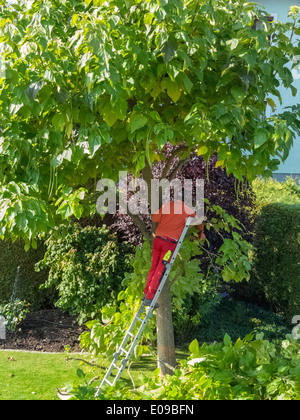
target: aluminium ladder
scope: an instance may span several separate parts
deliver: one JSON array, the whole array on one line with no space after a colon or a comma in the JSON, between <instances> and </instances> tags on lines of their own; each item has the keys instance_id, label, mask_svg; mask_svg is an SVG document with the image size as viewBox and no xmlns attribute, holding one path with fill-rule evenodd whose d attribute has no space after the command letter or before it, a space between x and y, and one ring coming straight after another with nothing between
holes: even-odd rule
<instances>
[{"instance_id":1,"label":"aluminium ladder","mask_svg":"<svg viewBox=\"0 0 300 420\"><path fill-rule=\"evenodd\" d=\"M113 386L120 377L128 362L138 342L148 320L152 317L152 313L155 308L155 305L169 275L172 266L175 260L185 236L192 219L192 217L188 217L184 228L171 259L170 262L166 262L169 258L169 250L164 258L165 262L165 268L158 289L146 314L143 320L141 316L145 311L146 308L142 301L138 311L133 319L131 324L127 331L119 348L113 356L113 360L96 392L95 397L99 395L101 388L106 384ZM140 322L140 326L136 335L132 333L138 321ZM112 382L108 380L115 369L117 373ZM126 357L119 361L119 357L123 352ZM129 344L131 337L134 340ZM126 344L128 344L129 348L125 349ZM120 362L118 367L118 361Z\"/></svg>"}]
</instances>

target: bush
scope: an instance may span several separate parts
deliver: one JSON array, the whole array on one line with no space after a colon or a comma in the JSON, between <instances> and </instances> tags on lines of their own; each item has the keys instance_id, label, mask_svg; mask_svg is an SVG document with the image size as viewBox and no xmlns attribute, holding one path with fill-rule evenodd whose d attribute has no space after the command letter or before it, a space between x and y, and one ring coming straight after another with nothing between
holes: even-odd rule
<instances>
[{"instance_id":1,"label":"bush","mask_svg":"<svg viewBox=\"0 0 300 420\"><path fill-rule=\"evenodd\" d=\"M125 382L120 381L116 383L114 387L107 386L101 389L99 399L114 400L242 400L300 400L300 392L299 343L290 336L275 344L265 339L263 334L256 335L255 340L253 334L248 334L243 340L239 339L233 342L228 334L224 335L223 342L209 344L205 343L200 347L198 341L194 340L189 347L191 354L187 360L181 360L179 369L175 369L174 375L161 378L157 368L150 377L143 376L144 383L141 387L131 390ZM70 392L74 399L94 399L96 390L87 383L83 385L75 384ZM81 383L85 375L81 369L78 373Z\"/></svg>"},{"instance_id":2,"label":"bush","mask_svg":"<svg viewBox=\"0 0 300 420\"><path fill-rule=\"evenodd\" d=\"M252 278L252 288L254 286L263 293L268 302L277 310L281 311L289 318L300 313L300 205L295 205L278 203L274 203L263 207L257 221L256 228L254 263Z\"/></svg>"},{"instance_id":3,"label":"bush","mask_svg":"<svg viewBox=\"0 0 300 420\"><path fill-rule=\"evenodd\" d=\"M15 330L17 326L26 316L29 311L29 305L26 301L22 301L18 299L15 300L4 305L0 305L0 317L3 317L5 320L4 324L7 330L10 331L15 331Z\"/></svg>"},{"instance_id":4,"label":"bush","mask_svg":"<svg viewBox=\"0 0 300 420\"><path fill-rule=\"evenodd\" d=\"M121 287L121 283L125 272L130 270L130 259L133 252L133 247L125 243L120 243L116 240L116 236L110 233L106 227L99 228L88 226L82 229L78 223L71 226L59 226L52 231L46 242L47 250L43 260L36 264L36 269L40 270L45 268L49 269L49 278L43 287L56 287L60 293L55 305L73 315L79 315L79 322L84 322L89 318L98 317L103 306L116 300Z\"/></svg>"},{"instance_id":5,"label":"bush","mask_svg":"<svg viewBox=\"0 0 300 420\"><path fill-rule=\"evenodd\" d=\"M144 399L188 400L192 399L207 400L299 400L300 394L299 344L289 336L277 347L272 343L264 339L263 334L257 335L255 341L253 335L247 335L244 340L238 339L234 344L226 333L223 343L204 344L200 347L196 339L188 346L191 353L189 362L185 361L181 362L181 369L175 370L175 375L162 379L158 377L158 370L153 378L149 379L142 389L138 390L138 395Z\"/></svg>"}]
</instances>

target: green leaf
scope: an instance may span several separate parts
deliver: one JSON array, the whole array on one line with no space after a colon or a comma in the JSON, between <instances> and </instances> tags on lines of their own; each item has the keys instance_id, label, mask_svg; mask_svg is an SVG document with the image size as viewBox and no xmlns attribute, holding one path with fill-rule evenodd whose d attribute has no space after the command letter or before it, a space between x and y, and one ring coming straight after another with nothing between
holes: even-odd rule
<instances>
[{"instance_id":1,"label":"green leaf","mask_svg":"<svg viewBox=\"0 0 300 420\"><path fill-rule=\"evenodd\" d=\"M255 148L259 148L260 147L265 143L266 143L269 137L269 133L267 129L263 128L259 128L255 131L254 136L254 144Z\"/></svg>"},{"instance_id":2,"label":"green leaf","mask_svg":"<svg viewBox=\"0 0 300 420\"><path fill-rule=\"evenodd\" d=\"M162 83L162 86L166 89L169 96L175 104L177 102L181 95L181 92L179 87L176 81L171 81L171 79L169 78L165 78Z\"/></svg>"},{"instance_id":3,"label":"green leaf","mask_svg":"<svg viewBox=\"0 0 300 420\"><path fill-rule=\"evenodd\" d=\"M73 204L72 202L72 209L74 216L78 219L80 219L83 213L83 208L81 204L80 205L77 199Z\"/></svg>"},{"instance_id":4,"label":"green leaf","mask_svg":"<svg viewBox=\"0 0 300 420\"><path fill-rule=\"evenodd\" d=\"M73 213L72 209L70 205L67 201L64 201L62 205L57 209L57 213L60 214L61 214L62 218L65 219L72 215Z\"/></svg>"},{"instance_id":5,"label":"green leaf","mask_svg":"<svg viewBox=\"0 0 300 420\"><path fill-rule=\"evenodd\" d=\"M236 102L241 103L243 100L247 95L245 91L242 88L234 86L235 87L232 87L230 91L232 95L236 101Z\"/></svg>"},{"instance_id":6,"label":"green leaf","mask_svg":"<svg viewBox=\"0 0 300 420\"><path fill-rule=\"evenodd\" d=\"M275 111L276 107L276 105L274 101L272 100L274 99L268 98L267 97L267 102L269 106L271 106L273 112Z\"/></svg>"},{"instance_id":7,"label":"green leaf","mask_svg":"<svg viewBox=\"0 0 300 420\"><path fill-rule=\"evenodd\" d=\"M156 140L158 145L161 150L163 147L168 141L170 139L173 137L173 131L171 130L165 130L161 132L157 135L157 136Z\"/></svg>"},{"instance_id":8,"label":"green leaf","mask_svg":"<svg viewBox=\"0 0 300 420\"><path fill-rule=\"evenodd\" d=\"M237 47L239 43L239 39L234 38L236 39L231 39L227 41L226 40L226 45L228 45L230 49L230 50L234 50L236 47L237 49Z\"/></svg>"},{"instance_id":9,"label":"green leaf","mask_svg":"<svg viewBox=\"0 0 300 420\"><path fill-rule=\"evenodd\" d=\"M186 73L180 73L180 76L177 77L180 77L181 81L182 81L187 92L190 93L193 86L193 84L189 77L188 77Z\"/></svg>"},{"instance_id":10,"label":"green leaf","mask_svg":"<svg viewBox=\"0 0 300 420\"><path fill-rule=\"evenodd\" d=\"M197 152L198 156L201 155L203 155L207 153L208 152L208 148L205 146L201 146L203 147L198 148Z\"/></svg>"},{"instance_id":11,"label":"green leaf","mask_svg":"<svg viewBox=\"0 0 300 420\"><path fill-rule=\"evenodd\" d=\"M161 52L162 50L163 56L163 60L164 58L165 63L168 63L174 56L177 49L177 44L172 40L168 40L163 46Z\"/></svg>"},{"instance_id":12,"label":"green leaf","mask_svg":"<svg viewBox=\"0 0 300 420\"><path fill-rule=\"evenodd\" d=\"M130 119L130 133L132 133L139 129L144 127L145 126L147 122L147 118L143 115L139 113L135 113L137 114L132 115Z\"/></svg>"},{"instance_id":13,"label":"green leaf","mask_svg":"<svg viewBox=\"0 0 300 420\"><path fill-rule=\"evenodd\" d=\"M140 85L144 88L146 93L150 92L155 86L156 81L154 76L153 73L149 72L145 73L140 80Z\"/></svg>"},{"instance_id":14,"label":"green leaf","mask_svg":"<svg viewBox=\"0 0 300 420\"><path fill-rule=\"evenodd\" d=\"M71 22L71 26L74 26L76 23L79 17L79 15L78 14L74 14L72 17Z\"/></svg>"},{"instance_id":15,"label":"green leaf","mask_svg":"<svg viewBox=\"0 0 300 420\"><path fill-rule=\"evenodd\" d=\"M197 356L199 353L199 344L197 340L198 339L194 339L190 344L189 346L189 350L192 354L193 356Z\"/></svg>"},{"instance_id":16,"label":"green leaf","mask_svg":"<svg viewBox=\"0 0 300 420\"><path fill-rule=\"evenodd\" d=\"M52 119L52 123L54 127L54 129L58 131L62 131L67 121L67 116L63 113L56 113Z\"/></svg>"},{"instance_id":17,"label":"green leaf","mask_svg":"<svg viewBox=\"0 0 300 420\"><path fill-rule=\"evenodd\" d=\"M98 131L102 139L105 143L109 143L111 139L110 129L108 125L106 124L102 124L98 126Z\"/></svg>"},{"instance_id":18,"label":"green leaf","mask_svg":"<svg viewBox=\"0 0 300 420\"><path fill-rule=\"evenodd\" d=\"M76 373L79 378L84 378L85 376L85 374L83 370L79 368L78 367Z\"/></svg>"},{"instance_id":19,"label":"green leaf","mask_svg":"<svg viewBox=\"0 0 300 420\"><path fill-rule=\"evenodd\" d=\"M88 140L89 147L92 157L100 147L101 145L101 137L99 133L95 131L94 131L89 135Z\"/></svg>"},{"instance_id":20,"label":"green leaf","mask_svg":"<svg viewBox=\"0 0 300 420\"><path fill-rule=\"evenodd\" d=\"M225 346L229 347L231 344L231 340L230 336L226 333L223 340Z\"/></svg>"},{"instance_id":21,"label":"green leaf","mask_svg":"<svg viewBox=\"0 0 300 420\"><path fill-rule=\"evenodd\" d=\"M225 267L222 272L222 276L224 281L227 282L231 282L229 281L233 280L233 274L229 268L227 267Z\"/></svg>"}]
</instances>

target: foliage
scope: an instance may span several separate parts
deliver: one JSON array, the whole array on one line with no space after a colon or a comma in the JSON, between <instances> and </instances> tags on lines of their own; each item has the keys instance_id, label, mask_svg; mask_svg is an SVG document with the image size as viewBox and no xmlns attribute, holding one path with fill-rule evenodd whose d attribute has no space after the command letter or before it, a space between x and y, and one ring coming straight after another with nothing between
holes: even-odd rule
<instances>
[{"instance_id":1,"label":"foliage","mask_svg":"<svg viewBox=\"0 0 300 420\"><path fill-rule=\"evenodd\" d=\"M269 22L267 13L253 3L240 0L171 1L141 0L82 1L30 0L16 3L1 2L0 41L1 60L0 99L1 131L0 144L0 188L1 237L23 237L27 247L36 245L35 238L53 227L57 220L73 215L77 218L95 213L95 180L105 177L117 180L120 168L137 174L147 165L163 159L162 149L169 140L175 146L185 141L187 158L195 150L207 160L217 151L218 165L239 179L254 179L257 174L270 175L287 156L299 127L299 107L295 106L278 115L273 97L282 100L278 87L281 83L296 96L291 70L285 65L299 55L299 47L294 44L293 36L299 34L299 9L295 6L291 9L288 22ZM265 101L275 110L271 117L265 117ZM256 30L253 23L261 20L261 27Z\"/></svg>"},{"instance_id":2,"label":"foliage","mask_svg":"<svg viewBox=\"0 0 300 420\"><path fill-rule=\"evenodd\" d=\"M47 250L43 260L36 264L36 269L40 270L45 268L49 269L49 278L43 287L56 287L59 292L59 298L55 305L73 315L78 315L80 323L90 318L97 318L103 306L116 300L125 271L130 271L129 261L132 254L132 247L124 243L118 243L115 236L111 234L105 226L98 228L89 226L82 228L78 224L55 227L46 241Z\"/></svg>"},{"instance_id":3,"label":"foliage","mask_svg":"<svg viewBox=\"0 0 300 420\"><path fill-rule=\"evenodd\" d=\"M273 203L279 203L279 202L287 204L300 204L300 187L297 183L292 177L288 177L284 182L279 182L273 178L264 179L256 178L252 183L253 190L255 194L255 201L256 211L258 211L264 206Z\"/></svg>"},{"instance_id":4,"label":"foliage","mask_svg":"<svg viewBox=\"0 0 300 420\"><path fill-rule=\"evenodd\" d=\"M300 262L299 258L300 252L300 204L294 204L274 203L262 207L255 230L256 234L254 243L255 247L252 278L251 282L258 292L262 293L266 299L272 306L286 315L289 319L300 312L300 294L299 290L300 268Z\"/></svg>"},{"instance_id":5,"label":"foliage","mask_svg":"<svg viewBox=\"0 0 300 420\"><path fill-rule=\"evenodd\" d=\"M105 353L109 358L115 351L116 345L121 342L125 331L131 323L133 315L137 310L140 304L150 266L151 256L151 249L149 243L145 242L141 248L137 246L135 257L130 261L134 271L126 274L122 284L124 290L119 293L118 299L121 303L119 307L108 305L102 309L102 323L98 320L90 321L87 325L90 330L81 335L81 344L84 349L90 351L95 355ZM205 300L208 295L217 296L217 291L215 277L203 274L199 265L198 257L202 256L204 252L200 242L194 239L192 228L188 233L182 245L178 256L175 261L169 276L173 307L173 311L177 312L181 310L186 298L193 295L197 299ZM250 272L249 254L251 247L238 233L234 232L233 238L227 240L226 245L221 247L218 255L212 257L211 266L218 264L218 269L224 281L240 281L245 278L249 278ZM217 231L221 229L228 231L241 229L239 222L233 217L229 215L218 206L212 206L214 211L219 213L219 220L211 224L211 228ZM145 342L155 339L153 333L155 316L147 324L141 339L141 346L136 347L136 356L146 351Z\"/></svg>"},{"instance_id":6,"label":"foliage","mask_svg":"<svg viewBox=\"0 0 300 420\"><path fill-rule=\"evenodd\" d=\"M119 382L113 387L104 386L99 396L102 399L145 400L300 400L300 392L299 343L290 336L276 345L265 339L262 334L257 334L254 340L254 334L249 334L243 339L238 339L234 344L227 333L222 342L210 344L205 343L200 347L197 339L190 343L189 349L191 354L188 360L180 361L180 368L176 369L173 376L167 376L162 379L159 375L159 369L155 370L151 377L144 376L144 385L134 390L130 389ZM94 399L95 389L86 385L80 386L76 384L71 392L74 399Z\"/></svg>"},{"instance_id":7,"label":"foliage","mask_svg":"<svg viewBox=\"0 0 300 420\"><path fill-rule=\"evenodd\" d=\"M37 273L34 268L36 263L43 257L46 249L42 241L38 241L36 249L31 248L26 252L24 249L24 241L20 239L14 242L10 240L0 240L0 304L5 304L9 302L15 289L15 297L21 300L25 300L30 303L31 310L37 310L44 306L51 305L55 294L51 289L40 291L39 286L45 282L47 278L47 271L41 273ZM18 266L19 268L19 280L17 281Z\"/></svg>"},{"instance_id":8,"label":"foliage","mask_svg":"<svg viewBox=\"0 0 300 420\"><path fill-rule=\"evenodd\" d=\"M30 310L29 305L26 301L22 301L18 299L16 299L8 303L0 305L0 316L5 319L4 324L8 331L15 331L19 323L25 318L27 314Z\"/></svg>"},{"instance_id":9,"label":"foliage","mask_svg":"<svg viewBox=\"0 0 300 420\"><path fill-rule=\"evenodd\" d=\"M181 369L175 372L174 376L163 382L159 381L158 376L149 379L142 396L151 399L191 399L224 400L230 399L239 400L275 400L286 399L291 400L300 398L300 390L299 385L300 373L298 361L299 355L299 344L290 337L283 341L280 349L276 349L275 345L268 341L263 339L263 333L253 341L253 335L248 335L243 340L239 339L233 344L229 336L225 334L223 343L208 344L204 343L201 348L196 340L191 343L189 348L191 352L191 362L195 366L184 363Z\"/></svg>"},{"instance_id":10,"label":"foliage","mask_svg":"<svg viewBox=\"0 0 300 420\"><path fill-rule=\"evenodd\" d=\"M232 283L231 288L231 295L240 300L244 300L259 304L268 309L285 313L290 321L291 311L298 311L290 306L299 301L298 292L299 288L296 280L299 275L297 271L298 251L297 233L298 229L298 211L292 207L300 205L300 190L296 180L288 176L284 182L279 182L274 178L265 179L257 178L251 184L253 191L253 205L250 211L253 218L253 241L254 249L253 256L254 264L249 282L243 282L237 287ZM286 302L281 301L281 297Z\"/></svg>"},{"instance_id":11,"label":"foliage","mask_svg":"<svg viewBox=\"0 0 300 420\"><path fill-rule=\"evenodd\" d=\"M282 340L291 330L291 323L285 319L282 315L268 311L257 305L248 302L238 301L230 297L230 291L229 294L225 293L219 300L204 313L198 326L194 326L193 335L201 342L221 342L226 332L234 340L245 336L251 332L258 333L263 333L266 340Z\"/></svg>"}]
</instances>

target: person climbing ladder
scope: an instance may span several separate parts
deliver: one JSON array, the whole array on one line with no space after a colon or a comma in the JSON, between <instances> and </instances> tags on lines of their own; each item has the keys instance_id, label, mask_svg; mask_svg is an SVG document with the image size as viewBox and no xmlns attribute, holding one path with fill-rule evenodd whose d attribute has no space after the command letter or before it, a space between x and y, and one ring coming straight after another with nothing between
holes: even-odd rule
<instances>
[{"instance_id":1,"label":"person climbing ladder","mask_svg":"<svg viewBox=\"0 0 300 420\"><path fill-rule=\"evenodd\" d=\"M189 207L180 200L166 202L157 212L155 212L152 217L152 221L159 224L158 225L155 232L155 237L153 245L151 268L148 274L143 296L142 300L144 306L150 306L152 301L159 286L159 283L164 271L165 267L163 259L167 252L167 251L171 251L169 260L170 260L183 230L188 217L197 217L196 213ZM197 226L199 232L198 239L205 238L203 231L204 227L203 222Z\"/></svg>"}]
</instances>

